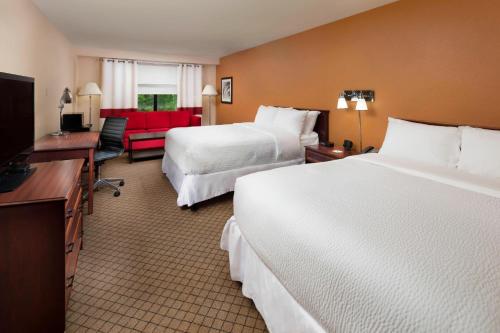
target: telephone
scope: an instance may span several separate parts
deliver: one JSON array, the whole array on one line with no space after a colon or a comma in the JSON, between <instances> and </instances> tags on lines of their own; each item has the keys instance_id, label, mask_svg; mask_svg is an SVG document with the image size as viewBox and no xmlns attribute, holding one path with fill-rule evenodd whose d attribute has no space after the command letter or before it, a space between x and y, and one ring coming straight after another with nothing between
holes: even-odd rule
<instances>
[{"instance_id":1,"label":"telephone","mask_svg":"<svg viewBox=\"0 0 500 333\"><path fill-rule=\"evenodd\" d=\"M362 148L361 154L372 153L374 153L378 151L374 148L376 147L370 146L368 146L363 149Z\"/></svg>"},{"instance_id":2,"label":"telephone","mask_svg":"<svg viewBox=\"0 0 500 333\"><path fill-rule=\"evenodd\" d=\"M320 141L320 145L324 146L325 147L333 147L334 145L334 143L333 142L325 141L327 142L322 141L321 143Z\"/></svg>"}]
</instances>

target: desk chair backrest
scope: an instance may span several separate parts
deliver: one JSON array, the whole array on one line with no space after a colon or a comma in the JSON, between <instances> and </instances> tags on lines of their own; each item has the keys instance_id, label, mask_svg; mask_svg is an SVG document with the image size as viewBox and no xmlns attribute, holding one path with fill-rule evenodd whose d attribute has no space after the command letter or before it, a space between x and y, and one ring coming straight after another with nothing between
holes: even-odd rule
<instances>
[{"instance_id":1,"label":"desk chair backrest","mask_svg":"<svg viewBox=\"0 0 500 333\"><path fill-rule=\"evenodd\" d=\"M109 117L105 119L105 120L100 136L100 150L124 150L123 138L128 118L113 117Z\"/></svg>"}]
</instances>

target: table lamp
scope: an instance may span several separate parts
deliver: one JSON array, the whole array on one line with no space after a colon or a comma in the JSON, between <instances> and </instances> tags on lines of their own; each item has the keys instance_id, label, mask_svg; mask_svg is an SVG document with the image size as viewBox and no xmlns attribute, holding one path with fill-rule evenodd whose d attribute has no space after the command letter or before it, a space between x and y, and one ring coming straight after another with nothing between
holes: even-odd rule
<instances>
[{"instance_id":1,"label":"table lamp","mask_svg":"<svg viewBox=\"0 0 500 333\"><path fill-rule=\"evenodd\" d=\"M66 87L64 90L62 95L60 99L60 103L58 107L60 111L59 125L59 130L55 132L51 133L51 135L56 136L68 135L67 134L67 132L63 132L62 129L62 115L65 103L66 104L71 104L72 102L72 95L70 89Z\"/></svg>"}]
</instances>

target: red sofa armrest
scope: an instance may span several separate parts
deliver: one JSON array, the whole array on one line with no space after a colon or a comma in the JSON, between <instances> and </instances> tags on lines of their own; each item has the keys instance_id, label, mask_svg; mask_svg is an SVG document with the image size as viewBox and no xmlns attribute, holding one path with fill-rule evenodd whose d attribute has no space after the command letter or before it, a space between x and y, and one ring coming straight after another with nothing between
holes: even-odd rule
<instances>
[{"instance_id":1,"label":"red sofa armrest","mask_svg":"<svg viewBox=\"0 0 500 333\"><path fill-rule=\"evenodd\" d=\"M190 117L190 126L201 126L201 118L200 116L192 115Z\"/></svg>"}]
</instances>

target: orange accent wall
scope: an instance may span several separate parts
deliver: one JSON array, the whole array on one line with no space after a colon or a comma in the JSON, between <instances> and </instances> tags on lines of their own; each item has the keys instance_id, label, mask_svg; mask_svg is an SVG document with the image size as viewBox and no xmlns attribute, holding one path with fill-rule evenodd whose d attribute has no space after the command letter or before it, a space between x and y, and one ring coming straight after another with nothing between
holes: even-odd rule
<instances>
[{"instance_id":1,"label":"orange accent wall","mask_svg":"<svg viewBox=\"0 0 500 333\"><path fill-rule=\"evenodd\" d=\"M404 0L298 34L224 57L217 68L218 88L220 92L220 77L233 76L233 105L217 104L217 123L252 121L260 104L330 109L330 139L340 144L346 137L358 143L357 112L336 110L337 95L344 89L374 89L377 101L369 104L369 111L363 114L363 145L381 146L385 132L388 116L424 121L500 128L500 5L500 1L482 0Z\"/></svg>"}]
</instances>

